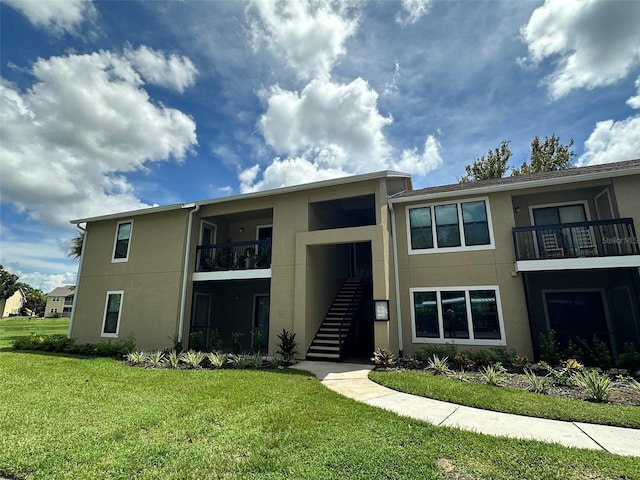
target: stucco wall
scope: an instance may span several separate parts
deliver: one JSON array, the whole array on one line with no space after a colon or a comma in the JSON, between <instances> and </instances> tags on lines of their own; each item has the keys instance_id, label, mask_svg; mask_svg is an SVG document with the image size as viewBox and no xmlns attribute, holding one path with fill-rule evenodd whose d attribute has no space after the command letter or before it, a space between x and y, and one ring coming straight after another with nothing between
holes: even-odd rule
<instances>
[{"instance_id":1,"label":"stucco wall","mask_svg":"<svg viewBox=\"0 0 640 480\"><path fill-rule=\"evenodd\" d=\"M514 255L511 229L515 223L510 193L501 192L482 197L488 200L495 249L486 250L434 253L409 254L407 222L407 207L431 203L427 200L395 205L398 245L398 259L400 287L400 299L404 353L409 354L424 347L426 343L413 343L411 318L413 300L410 293L410 288L497 286L499 290L505 333L506 345L522 355L532 355L526 304L521 277L514 272ZM462 349L473 348L463 339L451 340L447 343L454 343ZM481 198L473 195L466 197L455 197L452 201ZM447 202L439 198L436 203Z\"/></svg>"},{"instance_id":2,"label":"stucco wall","mask_svg":"<svg viewBox=\"0 0 640 480\"><path fill-rule=\"evenodd\" d=\"M79 283L75 293L77 297L71 336L83 342L96 342L109 340L100 336L105 310L107 291L124 291L118 339L134 338L141 349L162 348L172 345L172 339L177 334L184 253L188 209L132 217L133 223L128 261L113 264L112 259L117 220L102 221L88 224Z\"/></svg>"}]
</instances>

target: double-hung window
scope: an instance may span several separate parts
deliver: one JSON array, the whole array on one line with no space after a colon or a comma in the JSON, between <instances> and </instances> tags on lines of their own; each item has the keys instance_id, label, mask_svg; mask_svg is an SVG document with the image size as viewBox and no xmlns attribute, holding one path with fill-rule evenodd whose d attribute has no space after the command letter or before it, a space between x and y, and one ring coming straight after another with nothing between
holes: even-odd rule
<instances>
[{"instance_id":1,"label":"double-hung window","mask_svg":"<svg viewBox=\"0 0 640 480\"><path fill-rule=\"evenodd\" d=\"M415 288L411 288L413 342L418 343L452 343L486 345L505 345L505 339L498 286L482 286L477 287Z\"/></svg>"},{"instance_id":2,"label":"double-hung window","mask_svg":"<svg viewBox=\"0 0 640 480\"><path fill-rule=\"evenodd\" d=\"M454 251L462 249L472 250L487 249L493 248L493 240L488 200L483 198L465 201L408 207L409 254Z\"/></svg>"},{"instance_id":3,"label":"double-hung window","mask_svg":"<svg viewBox=\"0 0 640 480\"><path fill-rule=\"evenodd\" d=\"M118 336L124 292L122 291L107 291L106 301L101 334L102 337L106 337L117 338Z\"/></svg>"},{"instance_id":4,"label":"double-hung window","mask_svg":"<svg viewBox=\"0 0 640 480\"><path fill-rule=\"evenodd\" d=\"M133 221L129 220L117 223L116 234L112 262L126 262L128 258L132 231Z\"/></svg>"}]
</instances>

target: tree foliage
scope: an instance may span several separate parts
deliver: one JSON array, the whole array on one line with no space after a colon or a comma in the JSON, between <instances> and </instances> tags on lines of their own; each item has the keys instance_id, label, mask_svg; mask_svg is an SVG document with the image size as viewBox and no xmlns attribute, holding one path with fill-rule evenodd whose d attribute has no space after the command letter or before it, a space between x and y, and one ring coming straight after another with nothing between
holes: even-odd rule
<instances>
[{"instance_id":1,"label":"tree foliage","mask_svg":"<svg viewBox=\"0 0 640 480\"><path fill-rule=\"evenodd\" d=\"M85 231L78 229L77 231L77 235L70 240L69 248L67 254L70 258L75 259L79 258L81 256L85 237Z\"/></svg>"},{"instance_id":2,"label":"tree foliage","mask_svg":"<svg viewBox=\"0 0 640 480\"><path fill-rule=\"evenodd\" d=\"M530 163L523 162L520 168L512 168L512 176L528 175L529 174L563 170L573 168L572 160L576 155L570 148L575 144L573 139L566 145L561 144L558 136L553 133L552 137L546 137L543 143L537 135L531 142L531 148Z\"/></svg>"},{"instance_id":3,"label":"tree foliage","mask_svg":"<svg viewBox=\"0 0 640 480\"><path fill-rule=\"evenodd\" d=\"M461 183L467 183L472 181L494 179L503 177L509 167L508 162L513 153L509 148L509 141L503 140L499 148L488 151L487 155L476 159L472 165L465 166L467 175L461 178Z\"/></svg>"},{"instance_id":4,"label":"tree foliage","mask_svg":"<svg viewBox=\"0 0 640 480\"><path fill-rule=\"evenodd\" d=\"M0 300L7 299L11 297L18 289L19 287L17 283L19 277L16 275L11 273L4 269L4 267L0 264Z\"/></svg>"},{"instance_id":5,"label":"tree foliage","mask_svg":"<svg viewBox=\"0 0 640 480\"><path fill-rule=\"evenodd\" d=\"M46 302L46 296L42 290L34 288L27 284L22 282L18 282L17 285L24 293L26 301L23 307L24 312L20 314L26 314L26 310L30 310L32 315L38 316L44 313Z\"/></svg>"},{"instance_id":6,"label":"tree foliage","mask_svg":"<svg viewBox=\"0 0 640 480\"><path fill-rule=\"evenodd\" d=\"M570 148L575 144L573 139L566 145L560 144L560 138L554 134L550 137L545 137L544 142L537 136L532 140L529 161L525 160L520 167L509 167L508 162L512 154L507 140L503 140L499 148L488 151L487 155L476 159L473 164L465 166L467 175L461 178L460 183L482 180L496 179L504 177L509 168L511 168L511 176L518 176L544 172L563 170L575 167L572 163L573 159L576 155Z\"/></svg>"}]
</instances>

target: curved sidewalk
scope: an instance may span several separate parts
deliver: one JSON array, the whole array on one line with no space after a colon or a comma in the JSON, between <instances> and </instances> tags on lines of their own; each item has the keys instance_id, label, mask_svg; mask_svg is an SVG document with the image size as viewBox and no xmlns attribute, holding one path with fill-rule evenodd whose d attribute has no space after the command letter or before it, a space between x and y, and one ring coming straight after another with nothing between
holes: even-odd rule
<instances>
[{"instance_id":1,"label":"curved sidewalk","mask_svg":"<svg viewBox=\"0 0 640 480\"><path fill-rule=\"evenodd\" d=\"M640 456L640 430L584 423L544 419L490 411L458 405L399 392L380 385L370 380L367 375L372 369L372 365L345 363L302 361L291 368L311 372L328 388L355 400L409 417L425 421L438 426L448 426L498 436L535 440L560 444L564 446L600 450L627 456Z\"/></svg>"}]
</instances>

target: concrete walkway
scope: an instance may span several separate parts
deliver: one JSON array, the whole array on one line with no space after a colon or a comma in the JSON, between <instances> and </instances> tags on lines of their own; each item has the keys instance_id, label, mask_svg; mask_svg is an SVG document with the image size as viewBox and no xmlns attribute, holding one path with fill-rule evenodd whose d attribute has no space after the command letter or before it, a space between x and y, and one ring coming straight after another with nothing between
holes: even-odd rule
<instances>
[{"instance_id":1,"label":"concrete walkway","mask_svg":"<svg viewBox=\"0 0 640 480\"><path fill-rule=\"evenodd\" d=\"M371 365L344 363L303 361L291 368L311 372L328 388L355 400L409 417L425 421L438 426L448 426L498 436L537 440L566 446L606 451L612 453L629 456L640 456L640 430L576 422L558 421L489 411L449 403L399 392L382 386L368 379L368 373L373 369Z\"/></svg>"}]
</instances>

